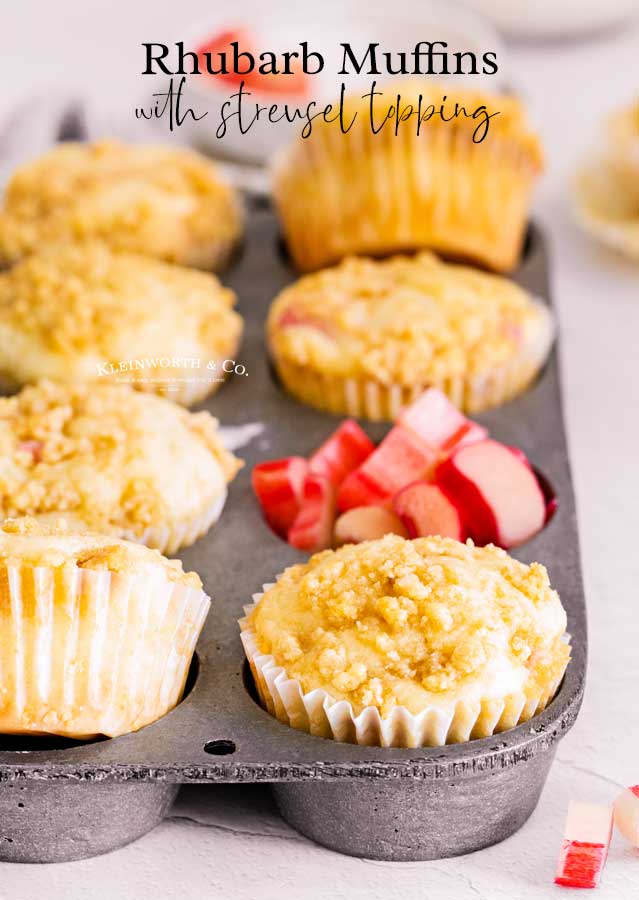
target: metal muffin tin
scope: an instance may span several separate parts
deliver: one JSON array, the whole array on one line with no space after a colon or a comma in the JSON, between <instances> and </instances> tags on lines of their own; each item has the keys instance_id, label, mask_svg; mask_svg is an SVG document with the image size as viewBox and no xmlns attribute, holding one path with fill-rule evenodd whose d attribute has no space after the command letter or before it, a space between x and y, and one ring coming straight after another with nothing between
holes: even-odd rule
<instances>
[{"instance_id":1,"label":"metal muffin tin","mask_svg":"<svg viewBox=\"0 0 639 900\"><path fill-rule=\"evenodd\" d=\"M432 749L386 749L349 745L314 737L282 725L257 705L242 650L237 620L252 594L287 566L305 557L272 534L263 522L249 482L254 463L291 454L308 454L332 432L338 419L305 407L285 395L275 381L266 358L263 327L268 305L280 288L296 277L282 250L276 218L266 202L251 204L245 245L223 280L237 291L247 331L237 360L246 366L247 375L234 375L205 406L227 426L262 421L265 433L239 452L247 464L233 484L222 519L210 533L180 555L186 568L197 570L213 600L192 672L192 687L181 704L162 719L136 733L79 745L69 741L0 736L0 859L22 861L56 861L96 855L126 844L159 823L181 783L270 782L281 813L294 828L321 844L347 854L387 860L433 859L470 852L504 839L520 827L535 808L558 743L576 719L583 694L587 638L574 499L563 424L556 353L535 385L515 401L477 417L500 440L521 446L557 491L560 508L544 531L514 554L525 561L543 561L567 609L573 656L558 695L544 712L525 724L487 739ZM548 299L547 260L540 231L531 226L524 258L515 279L536 294ZM363 424L372 437L379 440L388 426Z\"/></svg>"}]
</instances>

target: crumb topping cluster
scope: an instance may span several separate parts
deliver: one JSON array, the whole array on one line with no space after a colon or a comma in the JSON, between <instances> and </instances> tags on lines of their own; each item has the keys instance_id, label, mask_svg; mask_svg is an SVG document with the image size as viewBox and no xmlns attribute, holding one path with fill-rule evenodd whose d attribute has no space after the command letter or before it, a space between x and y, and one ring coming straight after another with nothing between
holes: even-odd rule
<instances>
[{"instance_id":1,"label":"crumb topping cluster","mask_svg":"<svg viewBox=\"0 0 639 900\"><path fill-rule=\"evenodd\" d=\"M390 534L382 539L315 554L307 564L293 566L266 592L250 616L260 651L271 655L307 692L320 687L336 698L350 701L357 715L365 706L376 706L384 716L397 704L417 713L430 703L467 696L500 696L520 690L531 693L561 677L569 658L569 649L562 639L566 625L566 616L557 593L551 588L546 570L541 564L524 565L493 545L480 548L437 536L410 541Z\"/></svg>"},{"instance_id":2,"label":"crumb topping cluster","mask_svg":"<svg viewBox=\"0 0 639 900\"><path fill-rule=\"evenodd\" d=\"M18 395L0 398L0 513L3 517L65 515L91 529L110 532L132 529L137 535L147 527L177 520L198 510L203 503L219 495L241 466L241 462L224 448L217 433L217 421L206 412L191 413L169 401L119 385L69 386L43 381L37 385L24 388Z\"/></svg>"},{"instance_id":3,"label":"crumb topping cluster","mask_svg":"<svg viewBox=\"0 0 639 900\"><path fill-rule=\"evenodd\" d=\"M0 257L13 261L51 241L76 240L92 236L102 238L116 248L132 250L191 265L205 264L214 242L232 242L242 226L240 209L232 189L223 182L214 164L194 151L149 145L127 145L111 140L89 144L69 143L60 145L45 155L17 169L7 187L3 209L0 213Z\"/></svg>"},{"instance_id":4,"label":"crumb topping cluster","mask_svg":"<svg viewBox=\"0 0 639 900\"><path fill-rule=\"evenodd\" d=\"M95 355L109 363L146 353L155 356L183 355L195 349L214 355L240 339L242 319L233 309L236 299L234 292L222 286L214 275L171 265L135 254L115 252L99 242L91 241L80 244L51 246L39 251L0 276L0 331L12 330L28 336L46 351L71 358L83 354ZM0 347L0 363L4 354Z\"/></svg>"},{"instance_id":5,"label":"crumb topping cluster","mask_svg":"<svg viewBox=\"0 0 639 900\"><path fill-rule=\"evenodd\" d=\"M131 575L147 573L151 568L161 567L166 579L200 589L203 584L195 572L184 572L181 561L167 559L157 551L132 542L112 539L107 536L88 533L79 534L70 529L63 518L53 523L42 523L28 517L4 521L0 527L0 565L27 565L57 567L73 565L83 569L104 570Z\"/></svg>"},{"instance_id":6,"label":"crumb topping cluster","mask_svg":"<svg viewBox=\"0 0 639 900\"><path fill-rule=\"evenodd\" d=\"M547 311L514 282L464 266L447 264L426 251L414 257L396 257L381 261L350 257L337 266L304 277L286 289L274 301L268 319L269 340L276 357L317 370L343 376L361 376L386 383L413 384L418 381L482 373L512 359L541 330L549 327Z\"/></svg>"}]
</instances>

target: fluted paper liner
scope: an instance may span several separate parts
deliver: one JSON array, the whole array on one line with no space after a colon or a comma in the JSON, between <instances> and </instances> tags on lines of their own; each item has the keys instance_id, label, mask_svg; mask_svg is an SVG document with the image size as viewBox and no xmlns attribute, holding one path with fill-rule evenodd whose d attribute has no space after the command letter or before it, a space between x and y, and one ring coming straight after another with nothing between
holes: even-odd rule
<instances>
[{"instance_id":1,"label":"fluted paper liner","mask_svg":"<svg viewBox=\"0 0 639 900\"><path fill-rule=\"evenodd\" d=\"M404 707L396 706L388 717L382 717L377 707L366 707L356 716L349 701L335 699L322 688L305 693L297 680L289 677L285 669L275 663L273 656L259 652L256 633L248 618L264 594L260 593L253 596L254 603L243 608L247 617L240 620L241 638L262 707L282 723L316 736L359 745L406 748L441 746L490 736L494 733L504 731L530 719L545 708L556 694L561 678L531 696L521 692L475 702L461 700L444 705L427 707L418 714L411 713ZM267 584L262 587L264 592L274 585Z\"/></svg>"},{"instance_id":2,"label":"fluted paper liner","mask_svg":"<svg viewBox=\"0 0 639 900\"><path fill-rule=\"evenodd\" d=\"M159 566L157 573L131 576L104 570L89 570L70 565L57 568L9 565L0 567L0 733L46 733L84 739L100 735L115 736L138 729L164 715L178 703L182 695L195 646L211 602L204 591L167 579Z\"/></svg>"},{"instance_id":3,"label":"fluted paper liner","mask_svg":"<svg viewBox=\"0 0 639 900\"><path fill-rule=\"evenodd\" d=\"M402 128L397 135L388 128L376 135L368 128L355 129L346 137L332 128L319 129L308 141L299 140L278 154L273 165L274 193L292 258L300 270L307 271L325 267L350 254L379 255L426 248L472 260L499 271L510 271L516 266L523 241L531 188L540 164L506 138L495 135L476 145L456 128L446 127L419 136L413 128Z\"/></svg>"},{"instance_id":4,"label":"fluted paper liner","mask_svg":"<svg viewBox=\"0 0 639 900\"><path fill-rule=\"evenodd\" d=\"M198 513L173 523L147 527L142 533L136 533L132 530L125 529L118 536L122 538L136 542L157 550L166 555L172 555L182 548L189 546L206 533L219 519L223 510L228 495L225 488L222 493L204 505Z\"/></svg>"},{"instance_id":5,"label":"fluted paper liner","mask_svg":"<svg viewBox=\"0 0 639 900\"><path fill-rule=\"evenodd\" d=\"M396 383L386 384L371 380L349 378L316 372L305 366L290 362L275 355L274 362L278 376L287 392L303 403L333 414L363 418L373 421L394 421L403 408L411 404L428 388L439 388L459 409L471 414L505 403L524 391L532 382L545 363L553 343L555 331L553 317L544 303L534 301L541 314L540 326L537 332L510 360L486 372L426 381L408 386Z\"/></svg>"}]
</instances>

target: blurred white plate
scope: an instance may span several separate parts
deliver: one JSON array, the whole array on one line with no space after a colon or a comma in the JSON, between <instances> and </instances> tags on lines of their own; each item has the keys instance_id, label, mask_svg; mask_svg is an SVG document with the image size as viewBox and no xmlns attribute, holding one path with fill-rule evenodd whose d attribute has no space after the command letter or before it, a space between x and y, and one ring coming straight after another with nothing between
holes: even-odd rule
<instances>
[{"instance_id":1,"label":"blurred white plate","mask_svg":"<svg viewBox=\"0 0 639 900\"><path fill-rule=\"evenodd\" d=\"M507 34L527 38L580 36L619 25L632 16L637 16L639 12L639 0L539 0L519 2L512 0L464 0L468 5L485 16Z\"/></svg>"}]
</instances>

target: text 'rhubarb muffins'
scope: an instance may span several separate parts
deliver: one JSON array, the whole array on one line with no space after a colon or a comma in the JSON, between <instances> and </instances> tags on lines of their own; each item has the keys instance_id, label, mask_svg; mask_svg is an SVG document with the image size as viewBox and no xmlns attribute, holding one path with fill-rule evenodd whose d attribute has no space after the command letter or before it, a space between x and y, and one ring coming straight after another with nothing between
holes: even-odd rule
<instances>
[{"instance_id":1,"label":"text 'rhubarb muffins'","mask_svg":"<svg viewBox=\"0 0 639 900\"><path fill-rule=\"evenodd\" d=\"M317 736L364 745L406 747L437 746L486 737L526 721L545 708L556 693L571 655L566 636L566 614L542 564L525 565L494 546L479 548L447 538L431 537L410 541L392 534L381 539L315 554L307 563L290 567L248 607L241 625L243 643L262 705L281 722Z\"/></svg>"},{"instance_id":2,"label":"text 'rhubarb muffins'","mask_svg":"<svg viewBox=\"0 0 639 900\"><path fill-rule=\"evenodd\" d=\"M227 494L227 485L242 463L223 447L217 431L217 421L207 412L192 413L162 398L137 392L123 385L73 386L46 382L24 388L18 395L0 399L0 517L30 516L49 523L63 517L78 531L88 530L137 541L171 554L190 544L207 531L220 516Z\"/></svg>"},{"instance_id":3,"label":"text 'rhubarb muffins'","mask_svg":"<svg viewBox=\"0 0 639 900\"><path fill-rule=\"evenodd\" d=\"M105 140L93 144L63 143L39 158L18 168L7 185L4 204L0 210L0 264L9 265L50 243L100 238L115 249L133 251L170 262L205 269L219 269L227 260L241 233L242 217L239 201L233 190L223 180L217 167L204 156L188 149L143 145L131 145Z\"/></svg>"},{"instance_id":4,"label":"text 'rhubarb muffins'","mask_svg":"<svg viewBox=\"0 0 639 900\"><path fill-rule=\"evenodd\" d=\"M283 290L272 304L267 322L268 342L276 370L285 389L300 401L331 413L358 416L373 420L392 420L426 388L437 387L458 407L472 414L512 399L532 382L547 358L555 332L548 308L510 280L466 267L445 263L428 252L412 257L397 257L381 261L359 258L349 258L336 267L308 275Z\"/></svg>"},{"instance_id":5,"label":"text 'rhubarb muffins'","mask_svg":"<svg viewBox=\"0 0 639 900\"><path fill-rule=\"evenodd\" d=\"M232 359L239 346L243 324L240 315L234 311L235 293L221 285L214 275L165 263L127 252L118 252L97 241L47 246L0 275L0 377L12 387L46 378L68 383L123 381L141 390L163 394L186 405L198 402L219 388L225 376L224 360Z\"/></svg>"},{"instance_id":6,"label":"text 'rhubarb muffins'","mask_svg":"<svg viewBox=\"0 0 639 900\"><path fill-rule=\"evenodd\" d=\"M377 118L371 123L370 96L347 98L343 120L349 130L344 134L338 123L317 121L309 137L299 138L279 155L274 166L274 192L289 250L296 266L304 271L318 269L351 254L382 255L425 248L501 271L510 271L517 265L524 239L531 187L543 164L539 141L529 125L523 108L515 97L459 90L431 82L408 80L378 86ZM393 114L385 122L383 112L399 105L402 115L396 130ZM443 106L444 118L434 111Z\"/></svg>"},{"instance_id":7,"label":"text 'rhubarb muffins'","mask_svg":"<svg viewBox=\"0 0 639 900\"><path fill-rule=\"evenodd\" d=\"M0 670L3 674L0 695L0 733L23 734L53 734L82 739L103 735L111 737L137 730L170 711L181 699L198 637L211 604L196 573L184 573L180 562L167 560L155 550L102 535L77 533L60 523L46 526L31 519L7 520L0 528Z\"/></svg>"}]
</instances>

